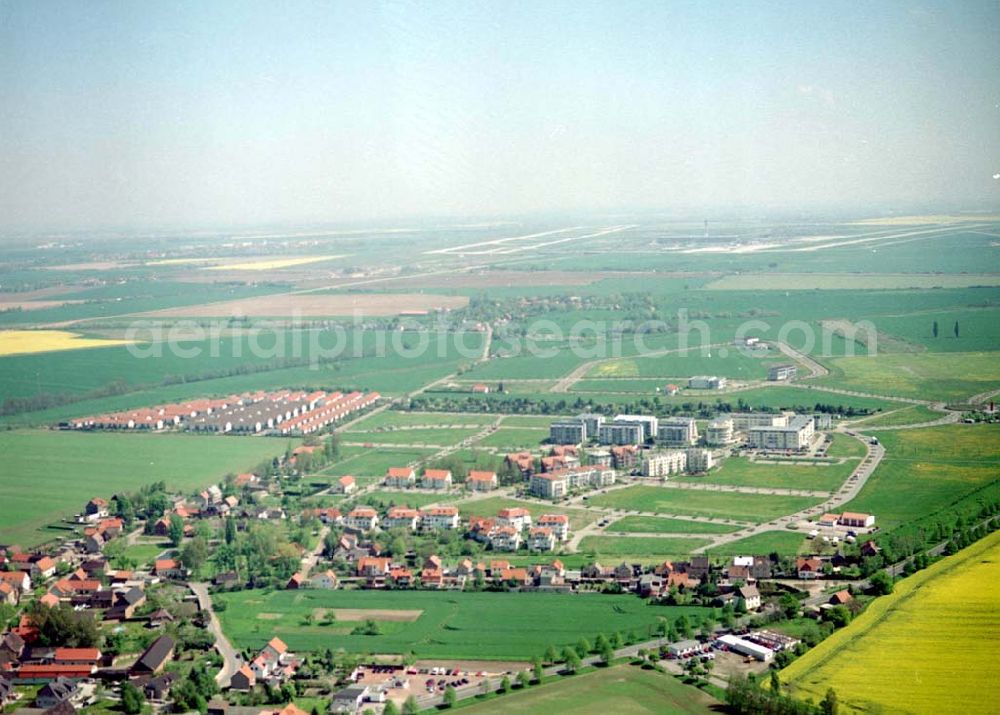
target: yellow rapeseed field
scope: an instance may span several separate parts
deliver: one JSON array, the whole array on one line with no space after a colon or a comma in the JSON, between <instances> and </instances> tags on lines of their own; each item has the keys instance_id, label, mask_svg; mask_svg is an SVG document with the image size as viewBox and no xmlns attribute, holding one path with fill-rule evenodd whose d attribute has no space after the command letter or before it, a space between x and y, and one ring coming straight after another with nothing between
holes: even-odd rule
<instances>
[{"instance_id":1,"label":"yellow rapeseed field","mask_svg":"<svg viewBox=\"0 0 1000 715\"><path fill-rule=\"evenodd\" d=\"M639 368L635 361L630 359L620 359L599 364L586 376L589 377L634 377L639 375Z\"/></svg>"},{"instance_id":2,"label":"yellow rapeseed field","mask_svg":"<svg viewBox=\"0 0 1000 715\"><path fill-rule=\"evenodd\" d=\"M877 599L856 620L782 671L781 678L797 697L821 699L829 687L836 689L842 712L927 713L961 712L965 715L996 712L1000 696L1000 679L996 675L995 642L1000 632L1000 602L995 591L1000 581L1000 531L898 583L892 595Z\"/></svg>"},{"instance_id":3,"label":"yellow rapeseed field","mask_svg":"<svg viewBox=\"0 0 1000 715\"><path fill-rule=\"evenodd\" d=\"M5 356L94 347L105 347L130 343L131 341L124 340L85 338L76 333L54 330L6 330L0 332L0 356Z\"/></svg>"},{"instance_id":4,"label":"yellow rapeseed field","mask_svg":"<svg viewBox=\"0 0 1000 715\"><path fill-rule=\"evenodd\" d=\"M235 263L230 263L206 267L205 270L212 270L221 271L225 270L242 271L259 271L280 269L340 258L340 255L321 255L319 256L304 256L258 260Z\"/></svg>"}]
</instances>

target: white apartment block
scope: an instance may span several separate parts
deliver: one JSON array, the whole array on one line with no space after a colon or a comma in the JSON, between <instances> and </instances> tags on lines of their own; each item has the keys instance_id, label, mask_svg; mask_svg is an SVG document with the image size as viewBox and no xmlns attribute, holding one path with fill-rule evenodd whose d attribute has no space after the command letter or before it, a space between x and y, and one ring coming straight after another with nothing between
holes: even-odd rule
<instances>
[{"instance_id":1,"label":"white apartment block","mask_svg":"<svg viewBox=\"0 0 1000 715\"><path fill-rule=\"evenodd\" d=\"M379 518L375 509L368 507L357 507L345 516L344 521L345 526L360 531L369 531L375 528L379 522Z\"/></svg>"},{"instance_id":2,"label":"white apartment block","mask_svg":"<svg viewBox=\"0 0 1000 715\"><path fill-rule=\"evenodd\" d=\"M735 440L735 432L734 421L729 417L720 417L710 422L706 429L706 444L718 446L732 444Z\"/></svg>"},{"instance_id":3,"label":"white apartment block","mask_svg":"<svg viewBox=\"0 0 1000 715\"><path fill-rule=\"evenodd\" d=\"M699 435L696 423L693 418L675 418L660 419L657 432L657 443L681 446L693 445L697 443Z\"/></svg>"},{"instance_id":4,"label":"white apartment block","mask_svg":"<svg viewBox=\"0 0 1000 715\"><path fill-rule=\"evenodd\" d=\"M749 430L749 443L756 448L770 450L799 450L807 448L815 432L815 426L813 418L808 415L798 415L789 421L788 426L754 427Z\"/></svg>"},{"instance_id":5,"label":"white apartment block","mask_svg":"<svg viewBox=\"0 0 1000 715\"><path fill-rule=\"evenodd\" d=\"M661 452L650 453L642 461L642 475L648 477L658 477L664 479L670 475L684 472L687 468L687 453L679 450L670 450Z\"/></svg>"},{"instance_id":6,"label":"white apartment block","mask_svg":"<svg viewBox=\"0 0 1000 715\"><path fill-rule=\"evenodd\" d=\"M631 423L607 423L601 426L598 433L598 440L600 444L607 445L637 445L644 442L644 430L641 424Z\"/></svg>"},{"instance_id":7,"label":"white apartment block","mask_svg":"<svg viewBox=\"0 0 1000 715\"><path fill-rule=\"evenodd\" d=\"M496 523L501 526L508 526L520 531L532 525L532 518L530 512L523 508L519 507L510 507L499 510L496 519Z\"/></svg>"},{"instance_id":8,"label":"white apartment block","mask_svg":"<svg viewBox=\"0 0 1000 715\"><path fill-rule=\"evenodd\" d=\"M558 541L563 542L569 538L569 520L567 516L563 514L546 514L539 517L536 525L546 528L550 530Z\"/></svg>"},{"instance_id":9,"label":"white apartment block","mask_svg":"<svg viewBox=\"0 0 1000 715\"><path fill-rule=\"evenodd\" d=\"M712 450L693 447L686 450L687 460L687 471L693 473L701 473L709 471L714 465L714 458Z\"/></svg>"},{"instance_id":10,"label":"white apartment block","mask_svg":"<svg viewBox=\"0 0 1000 715\"><path fill-rule=\"evenodd\" d=\"M544 527L537 527L531 529L529 533L528 546L531 551L550 551L554 549L556 544L555 537L551 529Z\"/></svg>"},{"instance_id":11,"label":"white apartment block","mask_svg":"<svg viewBox=\"0 0 1000 715\"><path fill-rule=\"evenodd\" d=\"M491 545L494 550L499 551L517 551L520 547L522 543L521 532L513 527L507 526L502 526L495 529L491 534Z\"/></svg>"},{"instance_id":12,"label":"white apartment block","mask_svg":"<svg viewBox=\"0 0 1000 715\"><path fill-rule=\"evenodd\" d=\"M426 509L420 512L420 525L422 530L427 531L447 529L457 529L460 522L458 508L451 506L445 506Z\"/></svg>"},{"instance_id":13,"label":"white apartment block","mask_svg":"<svg viewBox=\"0 0 1000 715\"><path fill-rule=\"evenodd\" d=\"M417 528L420 517L419 511L415 509L404 507L392 507L388 511L381 524L383 529L404 528L414 532Z\"/></svg>"}]
</instances>

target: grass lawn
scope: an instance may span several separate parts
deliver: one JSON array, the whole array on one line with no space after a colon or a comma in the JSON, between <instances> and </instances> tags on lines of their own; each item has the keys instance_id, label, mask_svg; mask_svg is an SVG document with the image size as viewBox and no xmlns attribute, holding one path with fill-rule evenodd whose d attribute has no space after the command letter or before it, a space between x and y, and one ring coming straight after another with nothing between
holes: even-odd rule
<instances>
[{"instance_id":1,"label":"grass lawn","mask_svg":"<svg viewBox=\"0 0 1000 715\"><path fill-rule=\"evenodd\" d=\"M465 427L489 424L495 420L496 416L464 413L407 412L390 409L374 414L352 426L349 431L369 431L391 427L439 426L452 427L456 426Z\"/></svg>"},{"instance_id":2,"label":"grass lawn","mask_svg":"<svg viewBox=\"0 0 1000 715\"><path fill-rule=\"evenodd\" d=\"M495 432L476 442L477 446L484 447L494 447L504 450L513 451L530 448L537 449L542 441L549 437L549 429L521 428L513 428L501 427Z\"/></svg>"},{"instance_id":3,"label":"grass lawn","mask_svg":"<svg viewBox=\"0 0 1000 715\"><path fill-rule=\"evenodd\" d=\"M802 534L789 531L768 531L708 549L707 553L712 556L727 557L737 555L765 555L775 552L784 555L797 555L805 540Z\"/></svg>"},{"instance_id":4,"label":"grass lawn","mask_svg":"<svg viewBox=\"0 0 1000 715\"><path fill-rule=\"evenodd\" d=\"M616 563L624 560L631 562L653 562L671 558L690 556L692 550L712 543L708 540L701 538L667 537L586 536L580 541L579 551L586 553L593 553L596 559L606 561L612 558Z\"/></svg>"},{"instance_id":5,"label":"grass lawn","mask_svg":"<svg viewBox=\"0 0 1000 715\"><path fill-rule=\"evenodd\" d=\"M850 460L842 464L830 464L818 463L805 465L780 463L770 464L755 463L744 457L732 457L725 460L719 468L714 469L705 476L689 477L683 476L678 478L684 481L699 481L725 485L814 490L819 491L832 491L840 487L849 476L857 464L856 460Z\"/></svg>"},{"instance_id":6,"label":"grass lawn","mask_svg":"<svg viewBox=\"0 0 1000 715\"><path fill-rule=\"evenodd\" d=\"M684 353L674 353L658 356L624 358L601 363L593 367L587 374L587 378L595 379L611 377L682 377L705 374L744 379L761 378L767 376L767 361L780 358L780 353L773 354L769 351L759 351L759 355L746 355L741 351L727 348L704 350L697 348Z\"/></svg>"},{"instance_id":7,"label":"grass lawn","mask_svg":"<svg viewBox=\"0 0 1000 715\"><path fill-rule=\"evenodd\" d=\"M737 526L717 523L697 522L693 521L660 517L640 516L628 516L614 522L607 527L607 531L629 533L660 533L683 534L715 534L732 532L738 529Z\"/></svg>"},{"instance_id":8,"label":"grass lawn","mask_svg":"<svg viewBox=\"0 0 1000 715\"><path fill-rule=\"evenodd\" d=\"M583 509L550 505L504 497L495 496L482 499L478 499L456 504L459 508L462 519L472 515L488 517L493 516L501 509L508 507L522 507L528 510L535 519L544 514L564 514L569 517L571 529L578 529L601 518L602 514Z\"/></svg>"},{"instance_id":9,"label":"grass lawn","mask_svg":"<svg viewBox=\"0 0 1000 715\"><path fill-rule=\"evenodd\" d=\"M856 498L843 506L844 510L868 512L876 515L878 524L884 529L897 526L909 520L932 514L985 486L996 482L1000 469L1000 429L995 425L956 425L887 432L879 435L887 455Z\"/></svg>"},{"instance_id":10,"label":"grass lawn","mask_svg":"<svg viewBox=\"0 0 1000 715\"><path fill-rule=\"evenodd\" d=\"M935 411L923 405L913 405L902 409L871 417L858 422L851 426L861 430L868 430L892 426L923 423L937 420L944 416L941 412Z\"/></svg>"},{"instance_id":11,"label":"grass lawn","mask_svg":"<svg viewBox=\"0 0 1000 715\"><path fill-rule=\"evenodd\" d=\"M547 713L551 714L564 713L602 715L609 713L625 715L651 715L657 713L688 714L705 714L717 711L711 706L718 704L712 697L700 690L683 684L674 677L632 666L623 665L598 670L509 694L502 697L464 707L462 711L472 714L501 712L511 714Z\"/></svg>"},{"instance_id":12,"label":"grass lawn","mask_svg":"<svg viewBox=\"0 0 1000 715\"><path fill-rule=\"evenodd\" d=\"M995 532L971 546L897 583L893 594L876 599L859 617L782 671L781 679L797 697L820 699L829 687L835 687L842 710L858 711L994 713L1000 687L992 662L993 644L985 635L995 630L997 611L995 594L983 584L995 584L1000 578L1000 532ZM876 673L892 673L892 687L887 687L887 681Z\"/></svg>"},{"instance_id":13,"label":"grass lawn","mask_svg":"<svg viewBox=\"0 0 1000 715\"><path fill-rule=\"evenodd\" d=\"M828 362L832 368L832 374L816 383L879 394L894 395L932 400L959 401L996 386L1000 379L1000 360L997 352L972 352L968 353L927 353L881 354L876 357L853 357L831 358Z\"/></svg>"},{"instance_id":14,"label":"grass lawn","mask_svg":"<svg viewBox=\"0 0 1000 715\"><path fill-rule=\"evenodd\" d=\"M377 504L384 508L388 508L390 504L398 506L408 506L414 508L420 508L428 504L440 502L449 502L462 497L464 493L457 491L446 493L433 494L424 492L395 491L380 490L361 495L359 502L369 504Z\"/></svg>"},{"instance_id":15,"label":"grass lawn","mask_svg":"<svg viewBox=\"0 0 1000 715\"><path fill-rule=\"evenodd\" d=\"M636 485L592 497L589 502L592 506L670 514L681 514L747 521L759 523L801 510L817 503L818 499L799 497L701 491L641 485Z\"/></svg>"},{"instance_id":16,"label":"grass lawn","mask_svg":"<svg viewBox=\"0 0 1000 715\"><path fill-rule=\"evenodd\" d=\"M326 476L332 478L346 475L384 477L387 469L394 466L405 466L412 462L416 462L434 453L433 449L376 447L370 448L356 447L342 447L343 459L321 471L316 475L310 475L309 479Z\"/></svg>"},{"instance_id":17,"label":"grass lawn","mask_svg":"<svg viewBox=\"0 0 1000 715\"><path fill-rule=\"evenodd\" d=\"M126 559L133 561L139 566L152 563L155 558L164 551L171 548L171 544L166 541L158 543L140 543L125 547L123 555Z\"/></svg>"},{"instance_id":18,"label":"grass lawn","mask_svg":"<svg viewBox=\"0 0 1000 715\"><path fill-rule=\"evenodd\" d=\"M66 432L42 430L0 432L0 452L4 455L5 467L0 478L0 542L31 545L67 532L44 529L47 524L80 511L88 500L95 496L109 498L117 491L138 489L141 485L162 480L172 488L190 491L221 479L227 473L249 470L263 460L283 452L289 441L248 437L198 436L179 434L139 434Z\"/></svg>"},{"instance_id":19,"label":"grass lawn","mask_svg":"<svg viewBox=\"0 0 1000 715\"><path fill-rule=\"evenodd\" d=\"M530 593L483 593L408 591L315 590L266 592L254 590L217 595L217 600L227 605L219 615L226 633L238 647L259 648L276 634L294 651L307 651L330 647L332 643L354 653L412 653L421 658L529 659L544 652L549 645L560 647L586 636L592 643L598 633L634 632L641 637L647 635L661 616L675 618L686 613L698 623L706 609L651 606L632 595L613 596ZM383 632L376 636L349 635L355 622L335 622L329 626L303 623L304 617L324 608L371 609ZM378 611L421 611L414 621L379 621Z\"/></svg>"},{"instance_id":20,"label":"grass lawn","mask_svg":"<svg viewBox=\"0 0 1000 715\"><path fill-rule=\"evenodd\" d=\"M358 431L340 432L341 437L344 441L391 445L426 445L449 446L457 444L463 440L473 436L480 431L480 427L463 428L433 427L431 428L415 428L399 429L388 431L372 431L364 432Z\"/></svg>"},{"instance_id":21,"label":"grass lawn","mask_svg":"<svg viewBox=\"0 0 1000 715\"><path fill-rule=\"evenodd\" d=\"M832 457L854 457L863 458L867 450L866 445L859 440L844 434L832 433L832 442L827 450L827 456Z\"/></svg>"}]
</instances>

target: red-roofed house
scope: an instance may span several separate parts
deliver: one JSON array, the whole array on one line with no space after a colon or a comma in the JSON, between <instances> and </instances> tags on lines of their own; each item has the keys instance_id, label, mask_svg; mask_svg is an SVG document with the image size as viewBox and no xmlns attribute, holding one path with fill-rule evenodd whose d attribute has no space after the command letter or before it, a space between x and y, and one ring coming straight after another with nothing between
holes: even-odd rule
<instances>
[{"instance_id":1,"label":"red-roofed house","mask_svg":"<svg viewBox=\"0 0 1000 715\"><path fill-rule=\"evenodd\" d=\"M796 569L799 579L808 580L819 578L822 574L822 561L817 558L809 558L801 557L796 560Z\"/></svg>"},{"instance_id":2,"label":"red-roofed house","mask_svg":"<svg viewBox=\"0 0 1000 715\"><path fill-rule=\"evenodd\" d=\"M237 672L232 675L230 686L232 690L244 692L252 690L256 684L256 676L252 669L244 663Z\"/></svg>"},{"instance_id":3,"label":"red-roofed house","mask_svg":"<svg viewBox=\"0 0 1000 715\"><path fill-rule=\"evenodd\" d=\"M503 526L509 526L519 531L532 525L532 520L530 512L526 509L519 507L509 507L499 510L497 517L497 523Z\"/></svg>"},{"instance_id":4,"label":"red-roofed house","mask_svg":"<svg viewBox=\"0 0 1000 715\"><path fill-rule=\"evenodd\" d=\"M31 578L29 572L19 571L7 571L5 572L0 572L0 582L6 583L17 589L22 593L31 589Z\"/></svg>"},{"instance_id":5,"label":"red-roofed house","mask_svg":"<svg viewBox=\"0 0 1000 715\"><path fill-rule=\"evenodd\" d=\"M421 482L422 488L441 490L446 490L451 488L453 480L451 471L444 469L425 469Z\"/></svg>"},{"instance_id":6,"label":"red-roofed house","mask_svg":"<svg viewBox=\"0 0 1000 715\"><path fill-rule=\"evenodd\" d=\"M40 579L44 579L52 576L56 573L57 563L51 558L46 556L34 562L31 566L31 573L33 578Z\"/></svg>"},{"instance_id":7,"label":"red-roofed house","mask_svg":"<svg viewBox=\"0 0 1000 715\"><path fill-rule=\"evenodd\" d=\"M551 528L541 526L532 528L529 531L528 548L534 551L550 551L555 548L556 540Z\"/></svg>"},{"instance_id":8,"label":"red-roofed house","mask_svg":"<svg viewBox=\"0 0 1000 715\"><path fill-rule=\"evenodd\" d=\"M857 528L868 528L874 525L875 519L874 515L863 513L845 512L840 515L839 523L841 526Z\"/></svg>"},{"instance_id":9,"label":"red-roofed house","mask_svg":"<svg viewBox=\"0 0 1000 715\"><path fill-rule=\"evenodd\" d=\"M368 531L373 529L379 524L379 518L377 513L374 508L368 507L360 506L353 509L344 519L345 526L360 531Z\"/></svg>"},{"instance_id":10,"label":"red-roofed house","mask_svg":"<svg viewBox=\"0 0 1000 715\"><path fill-rule=\"evenodd\" d=\"M174 559L159 559L154 562L153 574L161 578L178 578L183 577L184 572L182 567L178 561Z\"/></svg>"},{"instance_id":11,"label":"red-roofed house","mask_svg":"<svg viewBox=\"0 0 1000 715\"><path fill-rule=\"evenodd\" d=\"M425 531L443 529L456 529L459 525L459 513L457 508L453 506L442 506L438 507L428 508L421 511L421 529Z\"/></svg>"},{"instance_id":12,"label":"red-roofed house","mask_svg":"<svg viewBox=\"0 0 1000 715\"><path fill-rule=\"evenodd\" d=\"M569 520L567 516L563 514L543 514L537 521L537 526L549 528L553 533L556 539L561 542L566 541L569 535Z\"/></svg>"},{"instance_id":13,"label":"red-roofed house","mask_svg":"<svg viewBox=\"0 0 1000 715\"><path fill-rule=\"evenodd\" d=\"M420 517L420 512L414 508L396 506L389 508L385 516L382 520L382 529L404 528L412 531L416 531Z\"/></svg>"},{"instance_id":14,"label":"red-roofed house","mask_svg":"<svg viewBox=\"0 0 1000 715\"><path fill-rule=\"evenodd\" d=\"M53 661L58 664L63 665L87 665L96 666L101 657L101 653L99 649L95 648L75 648L61 647L55 649L54 654Z\"/></svg>"},{"instance_id":15,"label":"red-roofed house","mask_svg":"<svg viewBox=\"0 0 1000 715\"><path fill-rule=\"evenodd\" d=\"M355 478L352 476L343 476L338 479L336 489L339 494L350 495L356 491L357 487Z\"/></svg>"},{"instance_id":16,"label":"red-roofed house","mask_svg":"<svg viewBox=\"0 0 1000 715\"><path fill-rule=\"evenodd\" d=\"M363 557L357 560L356 572L358 576L370 578L385 577L390 572L391 566L391 559L386 557Z\"/></svg>"},{"instance_id":17,"label":"red-roofed house","mask_svg":"<svg viewBox=\"0 0 1000 715\"><path fill-rule=\"evenodd\" d=\"M496 472L488 471L471 470L467 475L466 483L471 491L489 491L497 488L498 482Z\"/></svg>"},{"instance_id":18,"label":"red-roofed house","mask_svg":"<svg viewBox=\"0 0 1000 715\"><path fill-rule=\"evenodd\" d=\"M416 482L416 474L413 468L409 467L389 467L384 482L385 486L396 488L411 488L415 486Z\"/></svg>"}]
</instances>

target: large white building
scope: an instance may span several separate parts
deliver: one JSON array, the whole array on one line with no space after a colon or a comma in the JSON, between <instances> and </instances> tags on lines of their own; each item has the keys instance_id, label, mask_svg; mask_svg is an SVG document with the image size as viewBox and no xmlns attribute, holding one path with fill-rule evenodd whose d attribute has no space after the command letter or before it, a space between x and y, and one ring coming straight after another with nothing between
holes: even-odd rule
<instances>
[{"instance_id":1,"label":"large white building","mask_svg":"<svg viewBox=\"0 0 1000 715\"><path fill-rule=\"evenodd\" d=\"M664 479L670 475L684 472L687 468L687 454L680 450L669 450L665 451L650 453L645 456L642 463L642 475L648 477L658 477Z\"/></svg>"},{"instance_id":2,"label":"large white building","mask_svg":"<svg viewBox=\"0 0 1000 715\"><path fill-rule=\"evenodd\" d=\"M739 432L748 432L751 428L758 427L780 427L787 426L790 418L795 414L787 412L778 413L756 412L749 412L745 413L732 413L728 416L733 420L734 429Z\"/></svg>"},{"instance_id":3,"label":"large white building","mask_svg":"<svg viewBox=\"0 0 1000 715\"><path fill-rule=\"evenodd\" d=\"M658 431L658 418L654 416L640 415L634 415L618 414L613 421L614 424L636 424L642 426L642 437L643 441L650 439L656 436Z\"/></svg>"},{"instance_id":4,"label":"large white building","mask_svg":"<svg viewBox=\"0 0 1000 715\"><path fill-rule=\"evenodd\" d=\"M720 417L710 422L706 429L706 444L717 446L727 445L733 443L735 439L735 434L734 421L729 417Z\"/></svg>"},{"instance_id":5,"label":"large white building","mask_svg":"<svg viewBox=\"0 0 1000 715\"><path fill-rule=\"evenodd\" d=\"M619 423L613 422L602 425L599 429L598 436L598 440L601 444L608 445L636 445L644 442L644 431L642 425L635 423Z\"/></svg>"},{"instance_id":6,"label":"large white building","mask_svg":"<svg viewBox=\"0 0 1000 715\"><path fill-rule=\"evenodd\" d=\"M793 418L784 426L769 426L753 427L749 429L748 438L750 445L758 449L775 450L801 450L807 448L815 432L815 426L813 418L808 415L798 415Z\"/></svg>"},{"instance_id":7,"label":"large white building","mask_svg":"<svg viewBox=\"0 0 1000 715\"><path fill-rule=\"evenodd\" d=\"M725 388L727 381L726 377L710 376L695 376L688 379L688 387L692 389L721 389Z\"/></svg>"},{"instance_id":8,"label":"large white building","mask_svg":"<svg viewBox=\"0 0 1000 715\"><path fill-rule=\"evenodd\" d=\"M695 419L687 417L671 417L659 421L657 432L657 443L681 446L693 445L697 443L699 435Z\"/></svg>"},{"instance_id":9,"label":"large white building","mask_svg":"<svg viewBox=\"0 0 1000 715\"><path fill-rule=\"evenodd\" d=\"M701 473L709 471L714 465L714 459L712 450L694 447L686 449L687 461L687 471L693 473Z\"/></svg>"},{"instance_id":10,"label":"large white building","mask_svg":"<svg viewBox=\"0 0 1000 715\"><path fill-rule=\"evenodd\" d=\"M529 484L529 490L533 495L544 498L556 499L565 496L570 490L585 488L593 489L611 485L615 483L615 471L609 468L594 465L571 468L532 475Z\"/></svg>"},{"instance_id":11,"label":"large white building","mask_svg":"<svg viewBox=\"0 0 1000 715\"><path fill-rule=\"evenodd\" d=\"M570 418L555 421L550 424L550 441L554 444L579 444L587 441L588 437L586 423L582 420L578 418Z\"/></svg>"}]
</instances>

